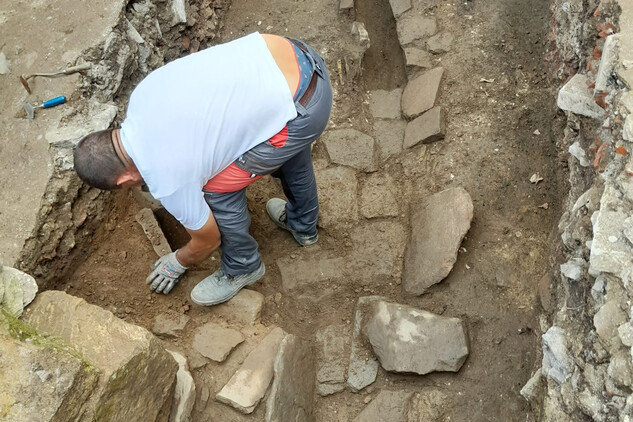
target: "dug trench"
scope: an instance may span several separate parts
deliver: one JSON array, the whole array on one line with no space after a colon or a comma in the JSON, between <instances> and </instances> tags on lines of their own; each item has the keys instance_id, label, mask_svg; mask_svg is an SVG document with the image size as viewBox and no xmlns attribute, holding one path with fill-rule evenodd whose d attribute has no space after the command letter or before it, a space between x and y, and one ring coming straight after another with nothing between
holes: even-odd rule
<instances>
[{"instance_id":1,"label":"dug trench","mask_svg":"<svg viewBox=\"0 0 633 422\"><path fill-rule=\"evenodd\" d=\"M539 365L540 325L537 286L550 264L551 231L559 217L563 187L559 182L560 164L553 140L558 132L545 52L548 48L549 14L547 1L454 2L426 1L413 3L437 21L437 32L452 34L453 40L448 51L428 55L429 67L443 66L444 74L436 103L448 114L445 139L388 154L380 142L380 117L372 114L371 101L376 90L397 91L424 69L407 68L392 11L387 0L357 0L355 9L339 11L338 1L234 0L224 16L220 40L225 42L256 30L301 38L316 47L326 59L335 93L334 108L327 132L352 128L377 139L371 169L352 169L348 174L359 181L351 193L353 216L330 214L316 246L302 249L269 221L264 209L267 198L283 195L277 182L266 177L248 189L252 234L258 241L267 272L262 280L249 288L265 295L260 325L243 328L249 339L222 364L200 359L192 346L197 328L224 315L220 311L191 304L188 294L196 283L219 267L219 253L192 268L171 295L152 294L143 282L157 256L134 217L143 206L130 191L118 195L98 237L79 266L54 286L113 312L118 317L152 331L157 315L188 316L188 323L179 335L164 339L170 349L177 349L190 359L198 394L192 420L263 420L263 404L247 417L213 398L269 327L276 326L314 342L316 332L331 325L353 327L355 301L361 296L382 295L392 301L463 320L470 340L470 355L458 373L435 373L424 376L388 373L380 368L376 382L357 394L347 390L324 397L315 394L315 419L321 421L352 421L381 390L420 392L432 389L442 392L444 401L431 405L439 420L466 421L509 420L534 420L534 415L519 391ZM402 292L401 275L411 216L425 197L451 187L463 187L469 192L474 204L474 219L450 276L418 298ZM391 211L375 216L365 210L368 204L363 192L376 176L387 180ZM155 213L173 249L181 247L188 238L183 229L163 210ZM292 288L293 280L282 280L296 266L310 273L336 273L332 277L314 280L312 285ZM313 147L318 179L336 165L322 138ZM346 187L319 191L321 204L326 211L338 210ZM371 44L367 51L350 32L353 21L364 22ZM329 268L336 256L353 272ZM390 275L376 270L386 256L394 259L386 264ZM535 184L529 180L536 173L542 179ZM186 45L190 39L179 38L176 42Z\"/></svg>"}]
</instances>

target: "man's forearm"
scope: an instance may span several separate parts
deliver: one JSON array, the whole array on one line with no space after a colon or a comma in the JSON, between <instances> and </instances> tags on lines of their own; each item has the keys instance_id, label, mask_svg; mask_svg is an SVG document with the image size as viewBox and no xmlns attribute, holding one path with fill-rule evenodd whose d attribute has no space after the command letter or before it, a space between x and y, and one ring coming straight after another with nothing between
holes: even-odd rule
<instances>
[{"instance_id":1,"label":"man's forearm","mask_svg":"<svg viewBox=\"0 0 633 422\"><path fill-rule=\"evenodd\" d=\"M219 247L219 244L201 244L200 242L196 242L192 239L182 248L178 250L176 256L178 260L183 266L188 267L205 259L215 250Z\"/></svg>"}]
</instances>

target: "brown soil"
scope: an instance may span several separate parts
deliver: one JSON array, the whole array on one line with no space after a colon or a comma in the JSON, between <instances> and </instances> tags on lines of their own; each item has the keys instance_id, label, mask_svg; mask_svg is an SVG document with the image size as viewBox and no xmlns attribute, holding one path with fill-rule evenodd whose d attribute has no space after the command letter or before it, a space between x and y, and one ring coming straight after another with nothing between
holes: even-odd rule
<instances>
[{"instance_id":1,"label":"brown soil","mask_svg":"<svg viewBox=\"0 0 633 422\"><path fill-rule=\"evenodd\" d=\"M461 317L467 324L472 353L459 373L433 374L424 377L389 374L381 370L371 392L384 388L417 391L426 386L437 386L449 393L445 421L533 420L528 404L518 393L536 367L539 328L538 281L547 270L549 235L559 215L559 191L556 175L556 152L553 137L553 93L549 85L543 57L548 43L548 2L500 0L495 2L436 2L432 9L441 30L455 34L452 51L435 59L446 69L439 102L448 112L448 132L445 140L433 145L406 151L383 166L401 185L403 212L427 195L452 186L464 186L472 196L475 207L475 219L456 264L449 277L420 298L403 297L396 282L377 287L347 285L336 298L314 303L281 294L279 271L275 263L277 258L309 253L298 248L290 236L274 227L265 216L265 200L282 194L275 181L264 179L250 188L249 205L252 215L252 229L267 267L267 275L252 288L267 296L262 317L263 325L279 325L287 331L310 338L318 328L334 323L349 323L358 295L378 294L443 315ZM226 17L224 41L255 30L295 36L329 52L326 57L336 92L332 124L349 124L371 134L371 119L365 103L367 89L390 89L405 84L404 65L387 0L358 0L356 19L366 22L373 46L365 55L364 74L352 84L337 85L336 61L353 19L326 10L338 10L338 1L235 0ZM196 266L170 296L151 294L143 282L156 256L134 216L139 207L123 193L107 225L106 236L65 284L66 291L111 310L128 321L150 328L154 317L161 312L185 312L192 318L183 337L173 343L173 347L187 351L193 329L208 320L209 310L190 304L188 294L198 280L218 268L218 254ZM317 421L351 420L362 410L365 394L345 392L316 400ZM206 410L197 409L194 420L247 420L228 407L213 400L213 388ZM344 232L322 232L318 248L340 254L352 248ZM168 216L158 215L172 246L179 247L187 238ZM215 365L194 372L195 379L211 386ZM536 172L544 179L536 185L528 180ZM314 155L324 157L324 149L317 143ZM261 407L250 420L259 420L263 415ZM401 220L407 225L408 211ZM547 202L548 209L538 208Z\"/></svg>"}]
</instances>

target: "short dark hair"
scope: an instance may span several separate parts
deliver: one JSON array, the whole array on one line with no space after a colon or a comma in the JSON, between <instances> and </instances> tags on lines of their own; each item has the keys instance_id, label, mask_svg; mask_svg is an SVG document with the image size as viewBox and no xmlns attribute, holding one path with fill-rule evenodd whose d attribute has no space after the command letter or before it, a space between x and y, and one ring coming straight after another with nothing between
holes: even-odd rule
<instances>
[{"instance_id":1,"label":"short dark hair","mask_svg":"<svg viewBox=\"0 0 633 422\"><path fill-rule=\"evenodd\" d=\"M93 187L104 190L113 190L118 189L117 180L118 176L125 172L126 168L116 153L111 139L113 128L100 131L94 132L81 139L75 148L74 153L74 167L80 179L87 184Z\"/></svg>"}]
</instances>

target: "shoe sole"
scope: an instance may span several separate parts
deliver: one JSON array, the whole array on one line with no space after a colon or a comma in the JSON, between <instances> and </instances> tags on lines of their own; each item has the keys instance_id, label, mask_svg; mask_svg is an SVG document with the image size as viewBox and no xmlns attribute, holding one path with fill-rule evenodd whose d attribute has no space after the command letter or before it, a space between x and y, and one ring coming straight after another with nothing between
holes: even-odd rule
<instances>
[{"instance_id":1,"label":"shoe sole","mask_svg":"<svg viewBox=\"0 0 633 422\"><path fill-rule=\"evenodd\" d=\"M201 301L196 300L191 294L190 296L191 300L196 304L202 306L211 306L223 303L231 299L239 293L242 289L255 283L261 279L265 274L265 266L263 262L261 266L261 275L254 280L246 283L242 286L234 293L217 300L209 302ZM255 271L260 271L259 269Z\"/></svg>"},{"instance_id":2,"label":"shoe sole","mask_svg":"<svg viewBox=\"0 0 633 422\"><path fill-rule=\"evenodd\" d=\"M290 233L298 244L303 247L308 246L315 244L318 240L318 231L315 238L316 239L306 242L301 242L297 236L297 232L293 230L288 226L280 222L272 216L267 205L266 210L269 217L276 226Z\"/></svg>"}]
</instances>

